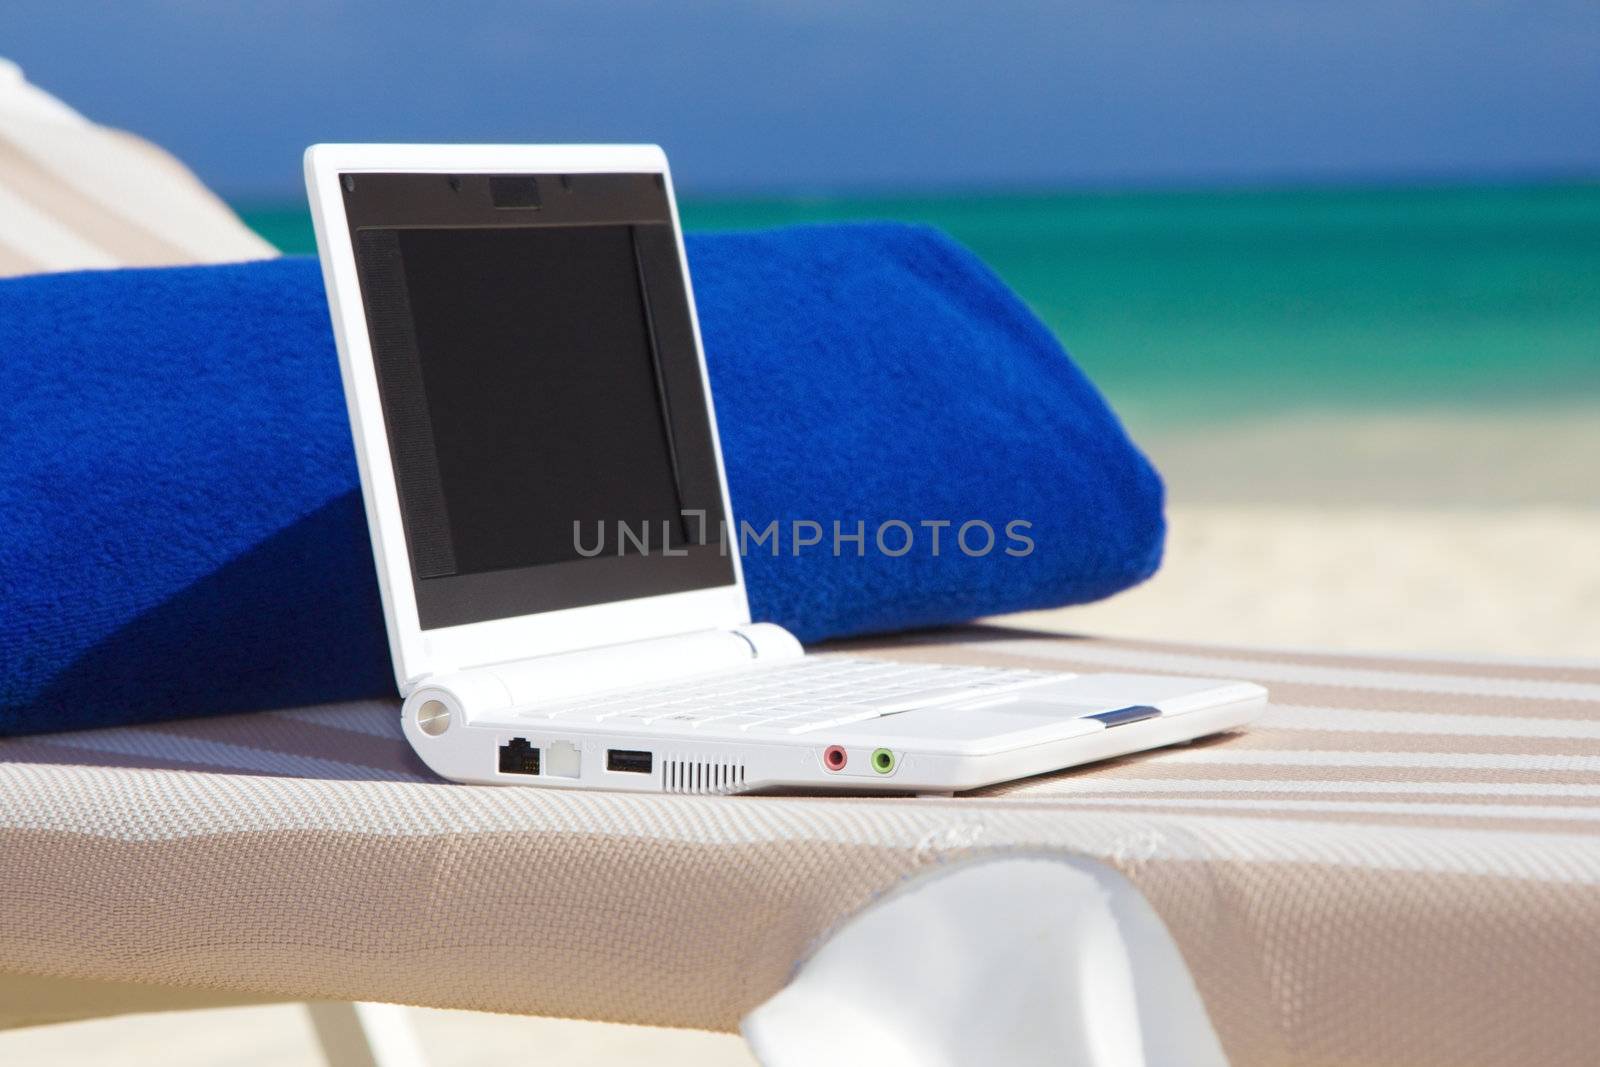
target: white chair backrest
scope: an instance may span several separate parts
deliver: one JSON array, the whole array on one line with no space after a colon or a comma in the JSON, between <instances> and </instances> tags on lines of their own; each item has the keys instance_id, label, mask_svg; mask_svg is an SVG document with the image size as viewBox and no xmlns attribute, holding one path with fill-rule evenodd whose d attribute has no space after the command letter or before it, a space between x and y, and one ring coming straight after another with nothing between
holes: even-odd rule
<instances>
[{"instance_id":1,"label":"white chair backrest","mask_svg":"<svg viewBox=\"0 0 1600 1067\"><path fill-rule=\"evenodd\" d=\"M0 58L0 276L83 269L227 262L274 257L278 252L249 228L181 163L159 147L123 131L98 125L29 82L15 64Z\"/></svg>"}]
</instances>

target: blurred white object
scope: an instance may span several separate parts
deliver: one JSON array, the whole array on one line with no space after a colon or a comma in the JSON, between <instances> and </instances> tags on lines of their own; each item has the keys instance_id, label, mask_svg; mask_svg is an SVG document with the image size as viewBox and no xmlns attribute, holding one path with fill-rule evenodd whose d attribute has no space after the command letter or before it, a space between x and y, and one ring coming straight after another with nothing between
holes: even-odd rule
<instances>
[{"instance_id":1,"label":"blurred white object","mask_svg":"<svg viewBox=\"0 0 1600 1067\"><path fill-rule=\"evenodd\" d=\"M81 269L227 262L274 257L278 252L246 226L184 166L160 148L123 131L97 125L28 81L16 64L0 58L0 276Z\"/></svg>"},{"instance_id":2,"label":"blurred white object","mask_svg":"<svg viewBox=\"0 0 1600 1067\"><path fill-rule=\"evenodd\" d=\"M1182 957L1156 912L1121 874L1096 861L1014 854L926 874L844 922L800 968L789 985L743 1019L741 1030L765 1067L849 1067L982 1067L989 1064L1075 1064L1084 1067L1226 1067L1226 1059Z\"/></svg>"}]
</instances>

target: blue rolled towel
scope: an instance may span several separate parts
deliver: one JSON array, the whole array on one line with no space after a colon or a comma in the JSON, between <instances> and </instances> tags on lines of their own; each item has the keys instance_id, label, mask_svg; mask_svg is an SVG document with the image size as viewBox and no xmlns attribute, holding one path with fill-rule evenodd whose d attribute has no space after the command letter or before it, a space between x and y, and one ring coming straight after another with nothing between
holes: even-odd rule
<instances>
[{"instance_id":1,"label":"blue rolled towel","mask_svg":"<svg viewBox=\"0 0 1600 1067\"><path fill-rule=\"evenodd\" d=\"M389 695L392 676L320 275L314 260L292 258L231 266L86 272L0 280L0 672L0 736ZM736 517L758 535L777 521L776 541L749 542L744 564L753 616L782 623L806 640L956 622L981 615L1096 600L1142 580L1158 567L1164 535L1161 482L1093 387L1028 309L970 253L928 228L858 224L691 237L688 246Z\"/></svg>"}]
</instances>

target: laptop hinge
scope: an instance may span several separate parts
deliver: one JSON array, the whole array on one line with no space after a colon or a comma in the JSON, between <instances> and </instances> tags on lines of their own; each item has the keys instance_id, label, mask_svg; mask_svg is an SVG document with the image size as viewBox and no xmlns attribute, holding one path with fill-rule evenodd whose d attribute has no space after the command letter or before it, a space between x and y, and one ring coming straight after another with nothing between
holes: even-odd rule
<instances>
[{"instance_id":1,"label":"laptop hinge","mask_svg":"<svg viewBox=\"0 0 1600 1067\"><path fill-rule=\"evenodd\" d=\"M674 680L747 665L801 658L804 653L798 641L783 628L760 622L727 630L709 630L473 667L445 675L420 679L412 698L427 690L430 699L443 699L470 716L515 708L535 707L609 689Z\"/></svg>"}]
</instances>

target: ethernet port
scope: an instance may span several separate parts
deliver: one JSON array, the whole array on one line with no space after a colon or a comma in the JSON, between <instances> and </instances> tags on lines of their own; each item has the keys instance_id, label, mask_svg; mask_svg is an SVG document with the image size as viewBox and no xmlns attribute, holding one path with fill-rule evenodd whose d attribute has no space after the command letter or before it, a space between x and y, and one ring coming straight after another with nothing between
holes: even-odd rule
<instances>
[{"instance_id":1,"label":"ethernet port","mask_svg":"<svg viewBox=\"0 0 1600 1067\"><path fill-rule=\"evenodd\" d=\"M499 748L499 772L505 774L536 775L540 774L540 751L524 738L515 738Z\"/></svg>"}]
</instances>

